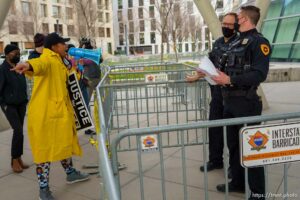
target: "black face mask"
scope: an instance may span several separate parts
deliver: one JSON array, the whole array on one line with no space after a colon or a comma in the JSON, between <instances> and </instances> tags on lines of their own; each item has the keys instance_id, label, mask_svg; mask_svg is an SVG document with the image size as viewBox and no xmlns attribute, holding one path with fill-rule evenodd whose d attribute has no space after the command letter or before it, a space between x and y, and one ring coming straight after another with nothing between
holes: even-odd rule
<instances>
[{"instance_id":1,"label":"black face mask","mask_svg":"<svg viewBox=\"0 0 300 200\"><path fill-rule=\"evenodd\" d=\"M12 64L13 63L16 64L20 62L20 56L15 56L10 60Z\"/></svg>"},{"instance_id":2,"label":"black face mask","mask_svg":"<svg viewBox=\"0 0 300 200\"><path fill-rule=\"evenodd\" d=\"M222 27L222 32L224 36L224 37L229 38L234 35L234 29L231 29L226 27Z\"/></svg>"}]
</instances>

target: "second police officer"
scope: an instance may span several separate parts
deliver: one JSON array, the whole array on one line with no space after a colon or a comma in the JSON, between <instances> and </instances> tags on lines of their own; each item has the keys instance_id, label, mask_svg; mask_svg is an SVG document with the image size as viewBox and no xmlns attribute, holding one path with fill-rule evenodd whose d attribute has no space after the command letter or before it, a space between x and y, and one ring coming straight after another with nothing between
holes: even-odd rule
<instances>
[{"instance_id":1,"label":"second police officer","mask_svg":"<svg viewBox=\"0 0 300 200\"><path fill-rule=\"evenodd\" d=\"M240 38L229 47L228 56L224 71L212 79L222 86L222 93L224 105L224 118L231 118L261 115L262 109L262 103L260 98L257 94L257 89L261 82L265 80L267 76L269 68L270 46L268 40L261 35L256 29L256 25L260 17L260 9L254 6L241 7L241 10L238 16L238 21L240 34ZM232 172L232 179L229 185L229 192L244 192L245 188L244 168L240 165L239 130L243 126L241 125L228 127L227 132L228 147L229 147ZM263 167L258 167L254 168L249 168L248 173L249 177L248 182L251 193L249 200L258 199L265 199L265 184L264 171ZM217 186L217 191L225 192L225 184L221 184Z\"/></svg>"},{"instance_id":2,"label":"second police officer","mask_svg":"<svg viewBox=\"0 0 300 200\"><path fill-rule=\"evenodd\" d=\"M223 67L222 58L223 54L228 50L229 44L236 40L237 36L235 29L234 24L237 20L237 13L230 12L225 14L222 21L222 30L223 36L217 39L214 44L212 50L209 54L209 58L220 71ZM209 161L205 164L207 164L207 172L215 169L219 169L223 168L223 127L213 127L209 129ZM210 85L211 94L211 98L209 114L209 120L215 120L223 118L223 100L220 86L216 85ZM206 76L202 73L197 71L197 75L193 76L187 76L186 80L190 82L195 81ZM200 171L204 172L204 166L200 166Z\"/></svg>"}]
</instances>

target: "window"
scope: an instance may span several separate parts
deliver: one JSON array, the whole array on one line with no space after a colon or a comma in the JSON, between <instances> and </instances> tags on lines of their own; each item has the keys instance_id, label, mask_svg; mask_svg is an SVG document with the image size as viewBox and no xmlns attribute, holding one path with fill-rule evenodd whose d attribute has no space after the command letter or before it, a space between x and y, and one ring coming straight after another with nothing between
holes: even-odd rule
<instances>
[{"instance_id":1,"label":"window","mask_svg":"<svg viewBox=\"0 0 300 200\"><path fill-rule=\"evenodd\" d=\"M106 13L106 21L108 24L110 20L110 16L109 13Z\"/></svg>"},{"instance_id":2,"label":"window","mask_svg":"<svg viewBox=\"0 0 300 200\"><path fill-rule=\"evenodd\" d=\"M128 6L129 8L133 7L133 0L128 0Z\"/></svg>"},{"instance_id":3,"label":"window","mask_svg":"<svg viewBox=\"0 0 300 200\"><path fill-rule=\"evenodd\" d=\"M124 27L123 23L119 23L119 31L120 33L124 33Z\"/></svg>"},{"instance_id":4,"label":"window","mask_svg":"<svg viewBox=\"0 0 300 200\"><path fill-rule=\"evenodd\" d=\"M135 22L131 21L129 23L129 32L134 32L134 23Z\"/></svg>"},{"instance_id":5,"label":"window","mask_svg":"<svg viewBox=\"0 0 300 200\"><path fill-rule=\"evenodd\" d=\"M118 13L118 21L122 21L122 10L119 10Z\"/></svg>"},{"instance_id":6,"label":"window","mask_svg":"<svg viewBox=\"0 0 300 200\"><path fill-rule=\"evenodd\" d=\"M155 19L151 19L151 31L155 31L156 29L156 20Z\"/></svg>"},{"instance_id":7,"label":"window","mask_svg":"<svg viewBox=\"0 0 300 200\"><path fill-rule=\"evenodd\" d=\"M105 37L105 29L103 27L99 27L98 29L99 35L99 37Z\"/></svg>"},{"instance_id":8,"label":"window","mask_svg":"<svg viewBox=\"0 0 300 200\"><path fill-rule=\"evenodd\" d=\"M124 36L123 35L119 35L119 45L124 45Z\"/></svg>"},{"instance_id":9,"label":"window","mask_svg":"<svg viewBox=\"0 0 300 200\"><path fill-rule=\"evenodd\" d=\"M144 20L142 20L139 22L140 28L140 32L144 32L145 30L145 25Z\"/></svg>"},{"instance_id":10,"label":"window","mask_svg":"<svg viewBox=\"0 0 300 200\"><path fill-rule=\"evenodd\" d=\"M102 9L103 8L102 5L103 7L102 3L103 5L103 0L97 0L97 5L98 9Z\"/></svg>"},{"instance_id":11,"label":"window","mask_svg":"<svg viewBox=\"0 0 300 200\"><path fill-rule=\"evenodd\" d=\"M109 10L109 0L105 0L105 9L108 10Z\"/></svg>"},{"instance_id":12,"label":"window","mask_svg":"<svg viewBox=\"0 0 300 200\"><path fill-rule=\"evenodd\" d=\"M41 4L40 9L41 7L41 17L47 17L47 5L45 4Z\"/></svg>"},{"instance_id":13,"label":"window","mask_svg":"<svg viewBox=\"0 0 300 200\"><path fill-rule=\"evenodd\" d=\"M52 0L52 3L59 3L61 1L57 0Z\"/></svg>"},{"instance_id":14,"label":"window","mask_svg":"<svg viewBox=\"0 0 300 200\"><path fill-rule=\"evenodd\" d=\"M287 16L292 15L299 14L300 12L299 13L300 1L298 0L286 0L285 2L286 6L284 11L283 16Z\"/></svg>"},{"instance_id":15,"label":"window","mask_svg":"<svg viewBox=\"0 0 300 200\"><path fill-rule=\"evenodd\" d=\"M23 30L25 35L34 35L34 26L33 22L23 22Z\"/></svg>"},{"instance_id":16,"label":"window","mask_svg":"<svg viewBox=\"0 0 300 200\"><path fill-rule=\"evenodd\" d=\"M55 32L56 32L61 35L63 35L63 28L62 24L54 24L54 28Z\"/></svg>"},{"instance_id":17,"label":"window","mask_svg":"<svg viewBox=\"0 0 300 200\"><path fill-rule=\"evenodd\" d=\"M189 52L189 44L187 42L185 45L185 51L188 52Z\"/></svg>"},{"instance_id":18,"label":"window","mask_svg":"<svg viewBox=\"0 0 300 200\"><path fill-rule=\"evenodd\" d=\"M122 9L123 8L122 1L124 0L118 0L118 9Z\"/></svg>"},{"instance_id":19,"label":"window","mask_svg":"<svg viewBox=\"0 0 300 200\"><path fill-rule=\"evenodd\" d=\"M139 40L140 44L145 44L144 35L144 33L140 33L139 36Z\"/></svg>"},{"instance_id":20,"label":"window","mask_svg":"<svg viewBox=\"0 0 300 200\"><path fill-rule=\"evenodd\" d=\"M216 9L222 9L223 7L223 0L218 0L216 5Z\"/></svg>"},{"instance_id":21,"label":"window","mask_svg":"<svg viewBox=\"0 0 300 200\"><path fill-rule=\"evenodd\" d=\"M143 6L144 4L144 0L139 0L139 6Z\"/></svg>"},{"instance_id":22,"label":"window","mask_svg":"<svg viewBox=\"0 0 300 200\"><path fill-rule=\"evenodd\" d=\"M154 31L153 33L152 31L150 34L150 38L151 44L155 44L156 40Z\"/></svg>"},{"instance_id":23,"label":"window","mask_svg":"<svg viewBox=\"0 0 300 200\"><path fill-rule=\"evenodd\" d=\"M163 34L162 41L162 43L167 43L168 39L168 37L165 31Z\"/></svg>"},{"instance_id":24,"label":"window","mask_svg":"<svg viewBox=\"0 0 300 200\"><path fill-rule=\"evenodd\" d=\"M129 34L129 43L130 45L134 45L134 34Z\"/></svg>"},{"instance_id":25,"label":"window","mask_svg":"<svg viewBox=\"0 0 300 200\"><path fill-rule=\"evenodd\" d=\"M69 19L73 19L73 9L68 7L66 7L66 18Z\"/></svg>"},{"instance_id":26,"label":"window","mask_svg":"<svg viewBox=\"0 0 300 200\"><path fill-rule=\"evenodd\" d=\"M109 42L107 43L108 53L112 54L112 44Z\"/></svg>"},{"instance_id":27,"label":"window","mask_svg":"<svg viewBox=\"0 0 300 200\"><path fill-rule=\"evenodd\" d=\"M98 22L103 22L103 12L99 11L98 12Z\"/></svg>"},{"instance_id":28,"label":"window","mask_svg":"<svg viewBox=\"0 0 300 200\"><path fill-rule=\"evenodd\" d=\"M9 21L8 26L9 24L9 34L18 34L17 25L18 25L17 21Z\"/></svg>"},{"instance_id":29,"label":"window","mask_svg":"<svg viewBox=\"0 0 300 200\"><path fill-rule=\"evenodd\" d=\"M75 36L75 32L74 25L67 25L67 28L68 36Z\"/></svg>"},{"instance_id":30,"label":"window","mask_svg":"<svg viewBox=\"0 0 300 200\"><path fill-rule=\"evenodd\" d=\"M155 4L155 0L150 0L150 4L153 5L151 4Z\"/></svg>"},{"instance_id":31,"label":"window","mask_svg":"<svg viewBox=\"0 0 300 200\"><path fill-rule=\"evenodd\" d=\"M60 16L60 7L58 6L52 6L52 16L56 18L60 18L61 14Z\"/></svg>"},{"instance_id":32,"label":"window","mask_svg":"<svg viewBox=\"0 0 300 200\"><path fill-rule=\"evenodd\" d=\"M128 20L133 20L133 16L132 9L128 9Z\"/></svg>"},{"instance_id":33,"label":"window","mask_svg":"<svg viewBox=\"0 0 300 200\"><path fill-rule=\"evenodd\" d=\"M149 6L149 16L150 18L154 18L155 15L154 6Z\"/></svg>"},{"instance_id":34,"label":"window","mask_svg":"<svg viewBox=\"0 0 300 200\"><path fill-rule=\"evenodd\" d=\"M109 39L111 37L110 28L106 28L106 34Z\"/></svg>"},{"instance_id":35,"label":"window","mask_svg":"<svg viewBox=\"0 0 300 200\"><path fill-rule=\"evenodd\" d=\"M22 2L22 11L23 15L28 16L30 16L31 15L30 4L29 2Z\"/></svg>"},{"instance_id":36,"label":"window","mask_svg":"<svg viewBox=\"0 0 300 200\"><path fill-rule=\"evenodd\" d=\"M42 30L43 34L48 34L49 32L49 24L47 23L42 23Z\"/></svg>"},{"instance_id":37,"label":"window","mask_svg":"<svg viewBox=\"0 0 300 200\"><path fill-rule=\"evenodd\" d=\"M182 50L182 44L178 44L178 52L180 52L181 54Z\"/></svg>"},{"instance_id":38,"label":"window","mask_svg":"<svg viewBox=\"0 0 300 200\"><path fill-rule=\"evenodd\" d=\"M143 8L138 8L138 13L139 19L143 19Z\"/></svg>"}]
</instances>

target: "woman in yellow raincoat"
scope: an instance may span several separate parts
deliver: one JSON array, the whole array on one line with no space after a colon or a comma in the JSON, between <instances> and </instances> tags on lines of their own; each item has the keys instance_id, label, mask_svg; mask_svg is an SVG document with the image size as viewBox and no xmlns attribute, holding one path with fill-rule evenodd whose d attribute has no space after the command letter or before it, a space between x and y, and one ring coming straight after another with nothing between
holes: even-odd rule
<instances>
[{"instance_id":1,"label":"woman in yellow raincoat","mask_svg":"<svg viewBox=\"0 0 300 200\"><path fill-rule=\"evenodd\" d=\"M28 134L34 160L37 166L37 172L40 189L40 199L44 200L53 199L50 191L48 182L49 176L50 163L54 161L61 161L67 175L67 182L70 183L82 181L88 179L88 174L82 173L73 168L71 157L73 155L82 155L76 132L74 113L68 93L67 86L67 81L69 70L65 65L63 61L66 55L66 46L65 42L70 38L62 38L56 33L52 33L45 37L43 54L38 58L27 61L27 63L20 63L13 69L20 73L25 73L30 76L34 76L34 85L28 109Z\"/></svg>"}]
</instances>

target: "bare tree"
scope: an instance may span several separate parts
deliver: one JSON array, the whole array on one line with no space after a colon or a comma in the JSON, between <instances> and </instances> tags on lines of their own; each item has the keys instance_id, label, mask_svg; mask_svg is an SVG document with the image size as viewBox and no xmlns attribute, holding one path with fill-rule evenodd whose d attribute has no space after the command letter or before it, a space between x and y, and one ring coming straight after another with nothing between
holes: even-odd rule
<instances>
[{"instance_id":1,"label":"bare tree","mask_svg":"<svg viewBox=\"0 0 300 200\"><path fill-rule=\"evenodd\" d=\"M169 44L168 37L167 29L168 25L169 18L174 4L174 0L156 0L155 5L156 8L159 12L159 16L160 20L156 20L157 26L158 24L157 29L159 32L161 36L161 62L163 61L164 49L164 43L167 43L167 45Z\"/></svg>"},{"instance_id":2,"label":"bare tree","mask_svg":"<svg viewBox=\"0 0 300 200\"><path fill-rule=\"evenodd\" d=\"M97 22L102 20L102 25L105 23L103 19L103 12L105 5L104 6L104 1L100 1L103 3L102 4L98 4L98 2L93 0L76 0L76 13L78 18L77 20L79 29L78 30L78 36L81 37L88 37L94 42L95 42L96 32ZM87 34L86 32L85 30L87 30Z\"/></svg>"}]
</instances>

